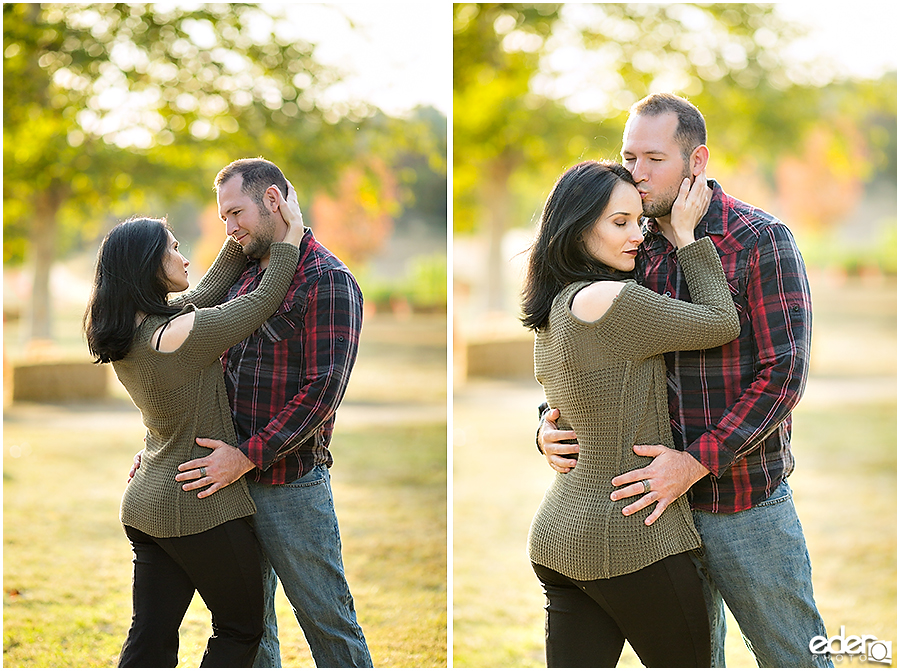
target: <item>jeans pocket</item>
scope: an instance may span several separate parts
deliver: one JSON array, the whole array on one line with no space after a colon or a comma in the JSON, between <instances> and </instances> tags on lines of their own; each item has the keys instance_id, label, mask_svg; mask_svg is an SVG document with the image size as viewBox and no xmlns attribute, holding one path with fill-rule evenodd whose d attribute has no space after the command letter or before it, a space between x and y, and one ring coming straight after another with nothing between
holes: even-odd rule
<instances>
[{"instance_id":1,"label":"jeans pocket","mask_svg":"<svg viewBox=\"0 0 900 671\"><path fill-rule=\"evenodd\" d=\"M771 494L769 498L757 504L753 507L764 507L777 505L792 500L792 493L786 481L782 481Z\"/></svg>"},{"instance_id":2,"label":"jeans pocket","mask_svg":"<svg viewBox=\"0 0 900 671\"><path fill-rule=\"evenodd\" d=\"M327 473L323 472L321 466L318 465L313 467L310 471L301 477L293 481L281 486L292 488L306 488L324 484Z\"/></svg>"}]
</instances>

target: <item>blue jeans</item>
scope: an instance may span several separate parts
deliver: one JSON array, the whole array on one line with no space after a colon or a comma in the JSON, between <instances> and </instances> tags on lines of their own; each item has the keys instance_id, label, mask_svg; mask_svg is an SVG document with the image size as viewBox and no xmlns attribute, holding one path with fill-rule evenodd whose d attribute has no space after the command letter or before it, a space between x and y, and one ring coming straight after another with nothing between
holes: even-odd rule
<instances>
[{"instance_id":1,"label":"blue jeans","mask_svg":"<svg viewBox=\"0 0 900 671\"><path fill-rule=\"evenodd\" d=\"M281 663L274 609L274 600L277 574L318 667L371 667L372 663L362 630L357 622L353 599L344 575L338 522L335 514L328 469L318 465L303 477L285 485L266 485L248 481L250 492L257 506L255 520L256 532L266 559L263 563L266 605L265 632L254 667L279 668Z\"/></svg>"},{"instance_id":2,"label":"blue jeans","mask_svg":"<svg viewBox=\"0 0 900 671\"><path fill-rule=\"evenodd\" d=\"M759 667L832 667L830 660L818 658L809 651L809 642L817 635L827 636L824 624L814 602L810 562L801 526L796 514L788 484L784 480L769 498L748 510L732 514L718 514L695 510L693 514L695 525L702 539L703 548L698 561L709 608L714 667L725 667L724 646L726 625L723 600L738 622L745 642L756 658Z\"/></svg>"}]
</instances>

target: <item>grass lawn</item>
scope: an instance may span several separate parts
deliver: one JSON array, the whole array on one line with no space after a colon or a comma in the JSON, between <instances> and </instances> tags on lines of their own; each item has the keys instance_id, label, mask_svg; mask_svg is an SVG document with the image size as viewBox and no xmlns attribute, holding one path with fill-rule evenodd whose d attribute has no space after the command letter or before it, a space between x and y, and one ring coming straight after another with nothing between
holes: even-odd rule
<instances>
[{"instance_id":1,"label":"grass lawn","mask_svg":"<svg viewBox=\"0 0 900 671\"><path fill-rule=\"evenodd\" d=\"M131 552L118 520L118 505L133 453L140 447L143 433L136 409L114 405L101 414L96 407L32 407L32 415L21 418L14 408L4 420L4 667L114 667L131 618ZM333 445L336 463L332 473L337 512L341 523L345 568L376 667L446 667L446 429L445 424L338 430ZM199 597L195 597L182 626L180 666L197 666L210 633L208 613ZM287 602L279 588L278 611L283 662L286 667L313 666L311 656Z\"/></svg>"},{"instance_id":2,"label":"grass lawn","mask_svg":"<svg viewBox=\"0 0 900 671\"><path fill-rule=\"evenodd\" d=\"M537 404L542 397L540 387L483 381L457 390L454 403L454 448L453 663L456 668L537 668L545 666L543 639L543 596L527 559L526 542L529 523L553 474L533 446ZM838 634L844 625L847 636L869 634L888 641L897 641L896 608L896 418L894 402L855 404L842 401L832 405L800 406L795 414L794 449L798 467L789 480L812 560L816 599L830 637ZM725 648L729 667L756 667L755 661L742 641L736 622L731 619ZM640 667L640 662L627 645L619 667ZM868 666L858 661L842 660L837 666Z\"/></svg>"}]
</instances>

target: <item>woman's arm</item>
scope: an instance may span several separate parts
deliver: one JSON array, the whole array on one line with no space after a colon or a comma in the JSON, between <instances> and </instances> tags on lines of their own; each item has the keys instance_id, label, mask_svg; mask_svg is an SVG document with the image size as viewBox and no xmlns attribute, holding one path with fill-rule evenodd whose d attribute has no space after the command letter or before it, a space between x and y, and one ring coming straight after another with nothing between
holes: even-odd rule
<instances>
[{"instance_id":1,"label":"woman's arm","mask_svg":"<svg viewBox=\"0 0 900 671\"><path fill-rule=\"evenodd\" d=\"M670 218L674 245L680 249L694 242L694 229L707 211L711 201L712 191L707 184L705 169L691 184L688 178L683 179L678 195L673 205ZM572 300L571 311L579 319L590 322L600 319L610 307L625 285L621 282L613 281L601 281L588 285L579 291Z\"/></svg>"},{"instance_id":2,"label":"woman's arm","mask_svg":"<svg viewBox=\"0 0 900 671\"><path fill-rule=\"evenodd\" d=\"M702 238L677 251L677 257L684 273L693 303L679 301L634 284L628 284L618 295L599 326L598 335L604 344L627 358L645 358L666 352L705 349L722 345L738 336L740 329L738 315L727 284L719 257L710 238Z\"/></svg>"}]
</instances>

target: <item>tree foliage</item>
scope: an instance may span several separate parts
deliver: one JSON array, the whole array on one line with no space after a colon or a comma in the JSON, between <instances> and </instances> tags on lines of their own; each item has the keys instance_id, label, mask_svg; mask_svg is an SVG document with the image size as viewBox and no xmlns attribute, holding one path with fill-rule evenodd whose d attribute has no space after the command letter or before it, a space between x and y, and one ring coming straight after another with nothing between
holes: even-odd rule
<instances>
[{"instance_id":1,"label":"tree foliage","mask_svg":"<svg viewBox=\"0 0 900 671\"><path fill-rule=\"evenodd\" d=\"M802 32L782 19L770 3L574 3L566 4L454 4L454 232L481 231L490 241L488 268L502 267L499 239L510 226L532 222L553 181L563 169L584 158L617 158L628 107L649 93L667 90L691 99L706 115L715 164L733 170L749 166L773 186L783 157L811 151L809 142L822 126L866 128L860 108L853 114L835 95L825 66L805 67L787 57L787 48ZM858 133L831 133L829 151L848 160L828 166L830 183L842 183L848 199L856 192L846 181L846 170L859 169ZM896 124L895 84L863 92L867 100L879 100L877 109ZM500 307L504 296L497 274L488 274L489 307ZM862 133L885 135L885 125Z\"/></svg>"},{"instance_id":2,"label":"tree foliage","mask_svg":"<svg viewBox=\"0 0 900 671\"><path fill-rule=\"evenodd\" d=\"M401 121L376 120L375 110L365 103L323 103L323 92L340 80L340 72L316 62L313 45L291 35L283 18L267 12L280 10L249 3L182 5L176 3L46 4L9 3L4 5L4 261L13 263L27 260L34 270L31 319L33 337L50 337L49 273L53 260L69 246L98 235L116 219L136 213L164 214L179 201L209 202L212 179L222 166L239 157L263 156L277 163L295 184L302 203L319 190L335 186L345 167L376 146L390 165L403 150L432 152L435 141L425 136L421 127L406 128Z\"/></svg>"}]
</instances>

